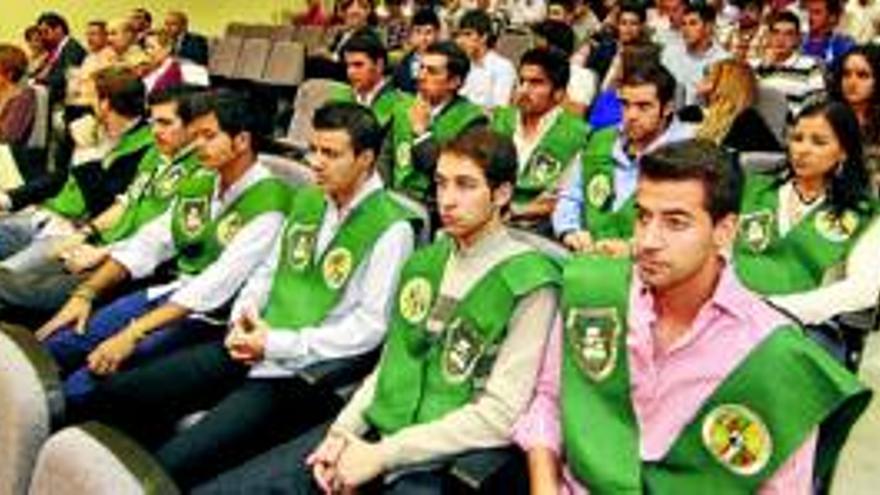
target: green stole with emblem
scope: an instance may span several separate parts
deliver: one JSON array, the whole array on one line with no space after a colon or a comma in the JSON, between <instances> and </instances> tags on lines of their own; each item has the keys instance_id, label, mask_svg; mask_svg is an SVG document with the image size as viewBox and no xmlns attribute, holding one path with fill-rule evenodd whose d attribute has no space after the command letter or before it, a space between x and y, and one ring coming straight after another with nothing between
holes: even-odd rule
<instances>
[{"instance_id":1,"label":"green stole with emblem","mask_svg":"<svg viewBox=\"0 0 880 495\"><path fill-rule=\"evenodd\" d=\"M424 172L415 168L412 159L412 150L415 138L409 116L409 112L417 99L409 95L401 95L394 109L391 129L394 154L394 165L392 173L392 189L404 191L420 199L427 198L432 178ZM465 98L456 96L431 123L430 132L433 138L439 145L443 145L457 136L471 125L475 120L484 117L482 109Z\"/></svg>"},{"instance_id":2,"label":"green stole with emblem","mask_svg":"<svg viewBox=\"0 0 880 495\"><path fill-rule=\"evenodd\" d=\"M615 200L613 147L618 135L616 128L604 128L593 133L588 140L585 151L582 156L582 175L584 191L583 222L594 240L609 239L630 239L633 234L635 219L635 195L631 195L617 210L613 210Z\"/></svg>"},{"instance_id":3,"label":"green stole with emblem","mask_svg":"<svg viewBox=\"0 0 880 495\"><path fill-rule=\"evenodd\" d=\"M453 249L453 241L445 237L416 252L408 259L403 269L386 345L380 367L373 401L365 413L365 419L383 435L388 435L408 426L433 421L463 406L471 401L481 382L490 373L498 351L506 335L508 322L519 300L540 287L558 284L558 266L548 257L535 251L527 251L513 256L496 265L457 302L441 331L433 332L427 328L427 320L438 300L437 296L446 266Z\"/></svg>"},{"instance_id":4,"label":"green stole with emblem","mask_svg":"<svg viewBox=\"0 0 880 495\"><path fill-rule=\"evenodd\" d=\"M818 205L787 232L785 236L780 237L777 221L779 205L778 201L780 184L774 176L750 173L747 177L739 222L739 230L734 250L734 265L739 276L749 288L759 293L769 295L797 293L813 289L821 285L825 271L837 264L843 262L860 235L870 223L875 206L866 204L862 212L848 210L839 216L834 216L827 205Z\"/></svg>"},{"instance_id":5,"label":"green stole with emblem","mask_svg":"<svg viewBox=\"0 0 880 495\"><path fill-rule=\"evenodd\" d=\"M565 323L561 377L561 418L566 457L573 473L594 494L687 493L711 492L726 494L754 493L777 471L821 423L827 444L815 461L820 474L831 469L851 427L870 401L870 393L855 378L795 327L786 326L773 330L724 380L700 408L693 421L686 426L662 460L644 463L640 457L639 430L632 404L627 346L627 324L632 260L597 257L580 257L572 259L564 268L562 301Z\"/></svg>"},{"instance_id":6,"label":"green stole with emblem","mask_svg":"<svg viewBox=\"0 0 880 495\"><path fill-rule=\"evenodd\" d=\"M395 107L401 100L402 93L395 89L390 81L383 81L383 85L370 107L383 130L391 121ZM345 85L341 83L334 83L331 96L330 101L358 102L354 89L349 85Z\"/></svg>"},{"instance_id":7,"label":"green stole with emblem","mask_svg":"<svg viewBox=\"0 0 880 495\"><path fill-rule=\"evenodd\" d=\"M563 110L543 136L517 178L514 201L520 204L529 202L541 193L554 186L565 169L579 152L585 148L588 131L585 121ZM520 120L519 111L515 106L500 107L494 112L491 125L493 130L508 137L513 138Z\"/></svg>"},{"instance_id":8,"label":"green stole with emblem","mask_svg":"<svg viewBox=\"0 0 880 495\"><path fill-rule=\"evenodd\" d=\"M282 248L264 314L265 319L272 328L296 329L320 323L338 302L352 274L367 256L383 233L395 222L414 218L412 213L397 203L383 190L374 191L350 213L323 254L317 259L313 259L317 235L327 206L324 192L316 187L309 187L299 191L293 201L281 240Z\"/></svg>"},{"instance_id":9,"label":"green stole with emblem","mask_svg":"<svg viewBox=\"0 0 880 495\"><path fill-rule=\"evenodd\" d=\"M291 187L278 179L271 177L263 178L243 191L239 197L215 218L211 217L211 202L218 177L215 173L202 169L192 174L180 183L177 198L172 211L172 232L177 254L177 268L180 273L192 275L199 273L215 261L241 228L247 225L250 220L264 213L272 211L285 212L294 191Z\"/></svg>"},{"instance_id":10,"label":"green stole with emblem","mask_svg":"<svg viewBox=\"0 0 880 495\"><path fill-rule=\"evenodd\" d=\"M73 171L70 170L63 188L57 195L43 203L44 207L66 218L77 219L88 216L85 199ZM116 145L102 160L102 166L105 171L110 171L118 158L137 152L146 147L153 145L154 139L150 126L142 123L121 136L119 141Z\"/></svg>"},{"instance_id":11,"label":"green stole with emblem","mask_svg":"<svg viewBox=\"0 0 880 495\"><path fill-rule=\"evenodd\" d=\"M127 192L128 202L123 213L113 226L100 234L102 244L109 244L131 236L142 226L156 218L166 211L177 192L178 185L181 180L199 168L199 162L193 149L178 155L171 163L165 164L157 148L153 145L138 166L138 175L132 183Z\"/></svg>"}]
</instances>

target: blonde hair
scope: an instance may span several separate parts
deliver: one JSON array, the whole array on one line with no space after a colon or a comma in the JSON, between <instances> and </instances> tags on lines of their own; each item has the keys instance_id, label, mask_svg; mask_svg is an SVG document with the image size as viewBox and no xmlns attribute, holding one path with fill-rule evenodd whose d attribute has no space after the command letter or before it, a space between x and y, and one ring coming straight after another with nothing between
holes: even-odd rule
<instances>
[{"instance_id":1,"label":"blonde hair","mask_svg":"<svg viewBox=\"0 0 880 495\"><path fill-rule=\"evenodd\" d=\"M704 110L704 119L697 132L697 137L707 139L719 144L728 133L736 117L745 110L753 105L756 97L757 87L756 80L751 68L743 62L733 59L729 59L714 63L710 68L707 76L712 88L709 93L708 107Z\"/></svg>"}]
</instances>

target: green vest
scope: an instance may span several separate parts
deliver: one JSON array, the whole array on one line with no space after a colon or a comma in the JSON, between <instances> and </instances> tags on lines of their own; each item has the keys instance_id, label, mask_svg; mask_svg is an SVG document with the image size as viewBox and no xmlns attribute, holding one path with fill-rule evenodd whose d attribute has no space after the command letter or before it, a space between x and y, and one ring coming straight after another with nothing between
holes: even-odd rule
<instances>
[{"instance_id":1,"label":"green vest","mask_svg":"<svg viewBox=\"0 0 880 495\"><path fill-rule=\"evenodd\" d=\"M451 310L442 331L432 331L427 328L428 317L438 303L437 295L446 265L453 248L453 240L443 238L412 255L403 268L387 342L381 363L373 402L365 413L366 420L385 436L408 426L433 421L469 403L491 370L498 350L506 335L508 323L518 301L538 287L558 284L558 268L551 259L535 251L515 255L492 268Z\"/></svg>"},{"instance_id":2,"label":"green vest","mask_svg":"<svg viewBox=\"0 0 880 495\"><path fill-rule=\"evenodd\" d=\"M88 216L85 199L73 171L70 170L63 188L58 194L44 203L46 208L66 218L73 219L78 219ZM102 160L102 166L105 171L110 170L118 158L137 152L154 143L153 135L149 125L141 124L122 135L118 143Z\"/></svg>"},{"instance_id":3,"label":"green vest","mask_svg":"<svg viewBox=\"0 0 880 495\"><path fill-rule=\"evenodd\" d=\"M326 208L326 200L323 191L316 187L310 187L299 191L293 200L281 239L282 246L267 304L263 315L272 328L296 329L320 323L338 303L352 274L369 254L372 248L384 232L397 221L414 218L412 214L393 200L385 191L380 190L369 195L347 218L323 254L315 259L314 250L318 233Z\"/></svg>"},{"instance_id":4,"label":"green vest","mask_svg":"<svg viewBox=\"0 0 880 495\"><path fill-rule=\"evenodd\" d=\"M264 213L272 211L285 211L293 191L290 186L275 178L265 178L250 186L231 204L214 219L211 215L211 202L218 177L212 172L201 169L180 182L177 199L172 210L172 232L177 254L177 268L180 273L193 275L199 273L215 261L240 230L252 219Z\"/></svg>"},{"instance_id":5,"label":"green vest","mask_svg":"<svg viewBox=\"0 0 880 495\"><path fill-rule=\"evenodd\" d=\"M563 111L543 136L528 161L519 173L515 190L515 203L526 203L541 193L554 187L562 174L578 153L585 148L589 128L584 121L568 112ZM520 119L517 107L513 106L500 107L494 112L491 127L497 132L508 137L513 137Z\"/></svg>"},{"instance_id":6,"label":"green vest","mask_svg":"<svg viewBox=\"0 0 880 495\"><path fill-rule=\"evenodd\" d=\"M769 175L751 174L747 176L739 221L739 229L734 250L734 265L740 277L749 288L759 293L768 295L797 293L813 289L821 285L826 270L844 261L858 238L871 221L876 208L866 204L863 211L846 210L841 216L835 216L827 205L820 205L815 208L788 231L784 237L780 237L777 223L779 186L777 179Z\"/></svg>"},{"instance_id":7,"label":"green vest","mask_svg":"<svg viewBox=\"0 0 880 495\"><path fill-rule=\"evenodd\" d=\"M394 165L392 173L392 189L404 191L417 198L422 199L428 197L432 178L423 172L415 168L412 159L412 153L415 137L409 115L410 110L416 101L413 96L401 94L397 104L394 109L391 131L394 154ZM439 145L443 145L457 136L484 115L481 108L464 98L456 96L431 123L430 130L433 138Z\"/></svg>"},{"instance_id":8,"label":"green vest","mask_svg":"<svg viewBox=\"0 0 880 495\"><path fill-rule=\"evenodd\" d=\"M630 196L617 210L613 210L615 200L613 147L618 134L616 128L605 128L596 131L590 137L582 157L582 175L584 191L583 221L594 240L615 238L628 239L633 235L635 220L634 195Z\"/></svg>"},{"instance_id":9,"label":"green vest","mask_svg":"<svg viewBox=\"0 0 880 495\"><path fill-rule=\"evenodd\" d=\"M795 326L776 329L735 368L701 406L693 421L685 427L663 459L654 463L641 461L638 428L630 394L629 360L626 343L632 261L597 257L573 258L564 269L562 302L565 325L561 377L561 418L566 457L574 475L594 494L753 493L779 469L821 423L826 444L815 460L820 474L830 471L852 425L870 401L870 392L823 350L806 338Z\"/></svg>"},{"instance_id":10,"label":"green vest","mask_svg":"<svg viewBox=\"0 0 880 495\"><path fill-rule=\"evenodd\" d=\"M156 218L166 211L176 194L179 183L185 177L199 169L199 162L194 151L190 150L178 156L170 163L165 163L154 145L140 162L138 169L138 174L126 192L128 202L122 215L112 227L101 234L101 244L109 244L131 236L142 226Z\"/></svg>"}]
</instances>

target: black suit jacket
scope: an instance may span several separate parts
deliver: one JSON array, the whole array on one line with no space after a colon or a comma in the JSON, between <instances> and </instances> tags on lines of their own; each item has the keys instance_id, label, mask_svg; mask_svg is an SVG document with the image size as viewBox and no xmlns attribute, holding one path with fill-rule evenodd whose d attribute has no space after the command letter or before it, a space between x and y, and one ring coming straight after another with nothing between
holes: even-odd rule
<instances>
[{"instance_id":1,"label":"black suit jacket","mask_svg":"<svg viewBox=\"0 0 880 495\"><path fill-rule=\"evenodd\" d=\"M50 68L45 78L42 82L48 86L49 92L49 99L51 104L63 101L66 90L67 82L67 70L72 67L78 67L83 61L86 56L86 52L80 43L71 37L62 50L59 56L54 62Z\"/></svg>"},{"instance_id":2,"label":"black suit jacket","mask_svg":"<svg viewBox=\"0 0 880 495\"><path fill-rule=\"evenodd\" d=\"M201 65L208 65L208 46L207 39L201 35L193 33L185 33L177 47L175 55L180 58L184 58Z\"/></svg>"}]
</instances>

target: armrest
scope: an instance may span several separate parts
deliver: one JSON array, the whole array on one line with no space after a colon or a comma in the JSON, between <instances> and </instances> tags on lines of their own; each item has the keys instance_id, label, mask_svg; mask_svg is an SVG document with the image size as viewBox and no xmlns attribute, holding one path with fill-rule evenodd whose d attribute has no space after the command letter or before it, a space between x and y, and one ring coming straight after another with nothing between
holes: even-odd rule
<instances>
[{"instance_id":1,"label":"armrest","mask_svg":"<svg viewBox=\"0 0 880 495\"><path fill-rule=\"evenodd\" d=\"M470 491L480 493L528 493L528 485L527 470L523 452L515 447L510 446L490 449L482 449L457 456L451 465L450 474L454 480L463 485Z\"/></svg>"}]
</instances>

